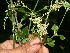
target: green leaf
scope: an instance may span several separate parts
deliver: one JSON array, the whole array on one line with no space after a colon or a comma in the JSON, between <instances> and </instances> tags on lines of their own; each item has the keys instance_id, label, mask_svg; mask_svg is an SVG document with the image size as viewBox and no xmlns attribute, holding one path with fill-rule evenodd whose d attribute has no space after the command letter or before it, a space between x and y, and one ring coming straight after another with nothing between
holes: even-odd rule
<instances>
[{"instance_id":1,"label":"green leaf","mask_svg":"<svg viewBox=\"0 0 70 53\"><path fill-rule=\"evenodd\" d=\"M26 19L28 15L24 15L22 19L21 18L21 22L25 20Z\"/></svg>"},{"instance_id":2,"label":"green leaf","mask_svg":"<svg viewBox=\"0 0 70 53\"><path fill-rule=\"evenodd\" d=\"M46 10L47 8L47 6L46 6L42 9Z\"/></svg>"},{"instance_id":3,"label":"green leaf","mask_svg":"<svg viewBox=\"0 0 70 53\"><path fill-rule=\"evenodd\" d=\"M26 38L22 40L22 43L24 43L28 41L30 39Z\"/></svg>"},{"instance_id":4,"label":"green leaf","mask_svg":"<svg viewBox=\"0 0 70 53\"><path fill-rule=\"evenodd\" d=\"M52 40L52 41L47 43L49 46L54 47L55 43L54 45L55 41L56 40Z\"/></svg>"},{"instance_id":5,"label":"green leaf","mask_svg":"<svg viewBox=\"0 0 70 53\"><path fill-rule=\"evenodd\" d=\"M15 25L15 17L10 17L10 19L13 25L14 23Z\"/></svg>"},{"instance_id":6,"label":"green leaf","mask_svg":"<svg viewBox=\"0 0 70 53\"><path fill-rule=\"evenodd\" d=\"M66 1L64 2L63 0L63 6L66 8L64 9L69 8L70 8L70 4Z\"/></svg>"},{"instance_id":7,"label":"green leaf","mask_svg":"<svg viewBox=\"0 0 70 53\"><path fill-rule=\"evenodd\" d=\"M54 31L58 31L59 27L58 26L54 24L51 29Z\"/></svg>"},{"instance_id":8,"label":"green leaf","mask_svg":"<svg viewBox=\"0 0 70 53\"><path fill-rule=\"evenodd\" d=\"M23 37L23 33L22 32L18 32L17 35L18 38L22 38Z\"/></svg>"},{"instance_id":9,"label":"green leaf","mask_svg":"<svg viewBox=\"0 0 70 53\"><path fill-rule=\"evenodd\" d=\"M18 11L24 13L26 13L24 9L25 8L20 7L19 9L18 7Z\"/></svg>"},{"instance_id":10,"label":"green leaf","mask_svg":"<svg viewBox=\"0 0 70 53\"><path fill-rule=\"evenodd\" d=\"M59 35L61 40L64 40L66 38L62 35Z\"/></svg>"},{"instance_id":11,"label":"green leaf","mask_svg":"<svg viewBox=\"0 0 70 53\"><path fill-rule=\"evenodd\" d=\"M8 10L8 13L11 18L12 16L12 11L10 10Z\"/></svg>"},{"instance_id":12,"label":"green leaf","mask_svg":"<svg viewBox=\"0 0 70 53\"><path fill-rule=\"evenodd\" d=\"M47 42L51 42L53 40L51 38L47 38Z\"/></svg>"},{"instance_id":13,"label":"green leaf","mask_svg":"<svg viewBox=\"0 0 70 53\"><path fill-rule=\"evenodd\" d=\"M26 37L28 37L28 26L24 28L20 31L22 32L18 32L17 35L17 41L20 42L21 42L21 40L25 41L24 42L26 41L22 39L28 38Z\"/></svg>"},{"instance_id":14,"label":"green leaf","mask_svg":"<svg viewBox=\"0 0 70 53\"><path fill-rule=\"evenodd\" d=\"M55 43L54 45L55 41L55 40L50 39L52 38L47 38L47 43L44 44L47 44L52 47L54 47Z\"/></svg>"},{"instance_id":15,"label":"green leaf","mask_svg":"<svg viewBox=\"0 0 70 53\"><path fill-rule=\"evenodd\" d=\"M26 37L28 36L28 26L24 28L23 28L22 32L24 33L22 35Z\"/></svg>"},{"instance_id":16,"label":"green leaf","mask_svg":"<svg viewBox=\"0 0 70 53\"><path fill-rule=\"evenodd\" d=\"M21 39L19 38L18 37L17 42L21 42Z\"/></svg>"}]
</instances>

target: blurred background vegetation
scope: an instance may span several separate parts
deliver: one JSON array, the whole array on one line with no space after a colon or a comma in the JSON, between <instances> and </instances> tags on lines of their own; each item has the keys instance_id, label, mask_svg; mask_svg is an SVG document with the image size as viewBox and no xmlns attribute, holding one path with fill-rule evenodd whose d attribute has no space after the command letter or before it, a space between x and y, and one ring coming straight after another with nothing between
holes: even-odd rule
<instances>
[{"instance_id":1,"label":"blurred background vegetation","mask_svg":"<svg viewBox=\"0 0 70 53\"><path fill-rule=\"evenodd\" d=\"M66 38L66 39L62 41L62 40L59 39L59 37L54 37L55 41L56 39L55 46L54 47L50 47L47 45L45 46L49 48L50 52L51 53L69 53L70 51L70 40L69 42L70 38L70 11L68 11L62 24L58 32L58 34L61 34L65 36ZM4 31L3 24L5 15L6 17L5 10L7 9L7 5L8 5L6 2L6 0L0 0L0 42L4 42L6 40L11 39L9 38L12 33L11 29L12 29L11 21L8 19L6 23L6 28ZM53 31L51 30L51 26L54 24L60 25L59 24L63 16L65 11L64 7L62 7L61 6L60 11L56 11L55 13L55 11L51 12L49 18L48 23L49 21L50 25L48 28L48 33L51 37L53 33ZM46 5L48 5L49 7L50 3L51 0L40 0L36 10L38 10L42 8ZM26 5L30 8L33 9L34 6L37 0L22 0L25 4ZM21 15L23 14L19 14L20 16L19 17L23 16ZM70 0L66 0L69 2L70 4ZM53 4L54 2L56 0L53 0ZM42 13L45 11L40 12ZM27 20L26 22L28 23ZM16 3L16 0L15 1Z\"/></svg>"}]
</instances>

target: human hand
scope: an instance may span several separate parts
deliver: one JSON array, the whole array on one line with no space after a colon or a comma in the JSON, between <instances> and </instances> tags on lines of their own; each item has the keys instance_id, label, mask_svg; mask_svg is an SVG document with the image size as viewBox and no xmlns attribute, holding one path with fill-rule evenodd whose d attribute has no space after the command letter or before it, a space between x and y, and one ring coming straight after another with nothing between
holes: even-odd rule
<instances>
[{"instance_id":1,"label":"human hand","mask_svg":"<svg viewBox=\"0 0 70 53\"><path fill-rule=\"evenodd\" d=\"M13 40L6 40L6 41L0 44L0 48L5 49L13 49ZM15 42L15 47L18 47L20 45L16 43Z\"/></svg>"},{"instance_id":2,"label":"human hand","mask_svg":"<svg viewBox=\"0 0 70 53\"><path fill-rule=\"evenodd\" d=\"M42 48L42 44L40 42L39 38L34 38L36 39L31 39L30 41L26 43L21 45L17 44L15 44L15 48L16 47L14 50L13 48L13 41L12 40L8 40L2 43L2 48L5 49L13 49L13 51L14 53L16 50L16 53L18 52L21 53L42 53L43 50L43 53L49 53L47 48L44 46ZM31 36L30 34L29 36ZM3 46L3 44L4 44L4 45Z\"/></svg>"}]
</instances>

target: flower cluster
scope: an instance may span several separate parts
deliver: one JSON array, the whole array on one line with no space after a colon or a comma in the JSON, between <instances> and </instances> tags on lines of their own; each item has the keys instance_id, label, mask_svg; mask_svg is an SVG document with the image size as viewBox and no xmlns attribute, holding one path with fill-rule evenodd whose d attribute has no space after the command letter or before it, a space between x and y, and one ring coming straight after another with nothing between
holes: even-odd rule
<instances>
[{"instance_id":1,"label":"flower cluster","mask_svg":"<svg viewBox=\"0 0 70 53\"><path fill-rule=\"evenodd\" d=\"M35 24L39 24L42 20L39 16L38 18L32 19L33 23Z\"/></svg>"},{"instance_id":2,"label":"flower cluster","mask_svg":"<svg viewBox=\"0 0 70 53\"><path fill-rule=\"evenodd\" d=\"M51 9L56 11L57 9L59 12L59 8L62 7L62 3L61 2L57 2L59 1L57 0L55 2L55 4L51 5L50 6Z\"/></svg>"},{"instance_id":3,"label":"flower cluster","mask_svg":"<svg viewBox=\"0 0 70 53\"><path fill-rule=\"evenodd\" d=\"M33 30L34 32L35 33L37 33L42 36L43 35L49 34L47 32L47 28L49 24L50 23L46 24L48 25L40 23L42 22L42 18L40 17L34 19L30 19L35 25L32 30ZM37 26L36 31L36 32L34 30L35 30L34 27Z\"/></svg>"},{"instance_id":4,"label":"flower cluster","mask_svg":"<svg viewBox=\"0 0 70 53\"><path fill-rule=\"evenodd\" d=\"M44 35L48 34L47 31L46 27L47 28L49 24L49 22L46 26L46 24L38 24L37 27L38 27L37 31L40 35Z\"/></svg>"},{"instance_id":5,"label":"flower cluster","mask_svg":"<svg viewBox=\"0 0 70 53\"><path fill-rule=\"evenodd\" d=\"M58 10L59 12L59 8L62 6L58 4L54 4L50 6L52 10L56 10L54 11Z\"/></svg>"}]
</instances>

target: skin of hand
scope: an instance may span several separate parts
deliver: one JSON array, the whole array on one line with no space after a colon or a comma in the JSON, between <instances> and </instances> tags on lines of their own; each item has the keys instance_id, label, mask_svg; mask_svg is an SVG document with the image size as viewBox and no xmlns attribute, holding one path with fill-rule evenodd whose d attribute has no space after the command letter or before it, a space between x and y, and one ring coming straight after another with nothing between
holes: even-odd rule
<instances>
[{"instance_id":1,"label":"skin of hand","mask_svg":"<svg viewBox=\"0 0 70 53\"><path fill-rule=\"evenodd\" d=\"M0 48L5 49L13 49L13 40L6 40L6 41L0 44ZM15 42L15 47L18 47L19 45L20 44L16 44Z\"/></svg>"},{"instance_id":2,"label":"skin of hand","mask_svg":"<svg viewBox=\"0 0 70 53\"><path fill-rule=\"evenodd\" d=\"M41 52L45 53L49 53L48 49L44 46L42 48L42 44L41 46L39 38L35 38L33 39L32 39L28 42L24 44L20 45L15 43L15 47L17 47L13 49L13 40L8 40L0 44L1 49L12 49L10 50L11 52L12 53L43 53ZM29 36L31 36L30 34Z\"/></svg>"}]
</instances>

